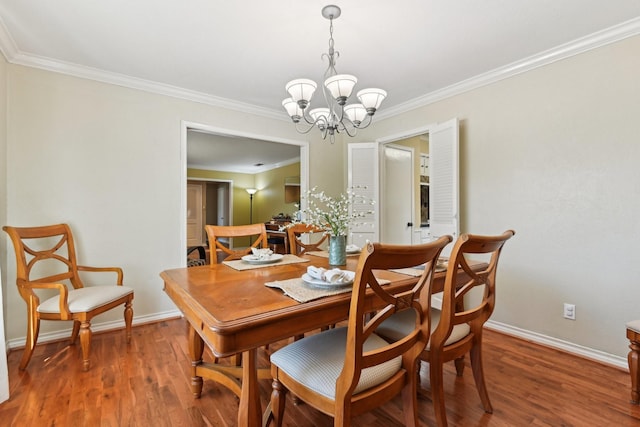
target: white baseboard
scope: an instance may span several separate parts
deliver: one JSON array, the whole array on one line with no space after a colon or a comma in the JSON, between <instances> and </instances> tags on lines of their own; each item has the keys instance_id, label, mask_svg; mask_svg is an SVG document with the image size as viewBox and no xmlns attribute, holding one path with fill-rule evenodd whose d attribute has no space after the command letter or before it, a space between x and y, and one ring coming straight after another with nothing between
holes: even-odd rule
<instances>
[{"instance_id":1,"label":"white baseboard","mask_svg":"<svg viewBox=\"0 0 640 427\"><path fill-rule=\"evenodd\" d=\"M488 320L484 325L489 329L513 336L542 345L557 349L564 352L576 355L628 371L628 364L626 358L614 355L566 341L544 335L494 321Z\"/></svg>"},{"instance_id":2,"label":"white baseboard","mask_svg":"<svg viewBox=\"0 0 640 427\"><path fill-rule=\"evenodd\" d=\"M141 316L134 316L132 323L134 325L156 322L172 318L182 317L182 313L178 310L173 310L164 312ZM38 344L48 342L66 339L70 337L72 328L63 330L39 334L38 340ZM124 320L97 323L92 323L91 328L92 332L99 332L117 329L123 329L125 326ZM12 339L7 342L7 350L24 347L26 339L26 337Z\"/></svg>"},{"instance_id":3,"label":"white baseboard","mask_svg":"<svg viewBox=\"0 0 640 427\"><path fill-rule=\"evenodd\" d=\"M509 325L490 320L484 325L489 329L529 341L538 344L553 348L625 370L629 370L626 358L614 355L590 348ZM157 313L133 318L133 325L155 322L183 316L178 309L165 312ZM38 343L67 339L71 333L71 329L39 334ZM124 328L124 320L92 324L92 332L98 332ZM25 336L7 341L7 350L17 348L24 347Z\"/></svg>"}]
</instances>

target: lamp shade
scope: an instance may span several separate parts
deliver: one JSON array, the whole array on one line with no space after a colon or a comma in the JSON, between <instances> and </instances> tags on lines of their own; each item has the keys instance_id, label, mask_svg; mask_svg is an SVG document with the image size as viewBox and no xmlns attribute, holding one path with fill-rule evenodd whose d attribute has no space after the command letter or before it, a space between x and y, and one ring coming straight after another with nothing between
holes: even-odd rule
<instances>
[{"instance_id":1,"label":"lamp shade","mask_svg":"<svg viewBox=\"0 0 640 427\"><path fill-rule=\"evenodd\" d=\"M329 108L316 108L310 111L309 110L309 115L313 118L314 122L320 119L320 121L324 121L328 123L329 119L330 112Z\"/></svg>"},{"instance_id":2,"label":"lamp shade","mask_svg":"<svg viewBox=\"0 0 640 427\"><path fill-rule=\"evenodd\" d=\"M256 193L257 193L258 190L254 188L247 188L246 190L248 194L253 195Z\"/></svg>"},{"instance_id":3,"label":"lamp shade","mask_svg":"<svg viewBox=\"0 0 640 427\"><path fill-rule=\"evenodd\" d=\"M330 77L326 79L324 83L326 87L330 92L333 97L337 100L339 104L343 105L346 100L351 94L356 83L357 83L357 79L355 76L346 74L338 74Z\"/></svg>"},{"instance_id":4,"label":"lamp shade","mask_svg":"<svg viewBox=\"0 0 640 427\"><path fill-rule=\"evenodd\" d=\"M380 105L387 95L387 92L381 89L375 88L369 88L360 90L357 94L357 97L367 111L371 110L374 112L378 109Z\"/></svg>"},{"instance_id":5,"label":"lamp shade","mask_svg":"<svg viewBox=\"0 0 640 427\"><path fill-rule=\"evenodd\" d=\"M286 98L286 99L282 101L282 104L291 118L295 120L299 120L303 113L301 108L299 107L298 103L291 98Z\"/></svg>"},{"instance_id":6,"label":"lamp shade","mask_svg":"<svg viewBox=\"0 0 640 427\"><path fill-rule=\"evenodd\" d=\"M287 83L286 88L287 92L290 94L291 98L301 106L301 108L305 108L309 102L315 91L317 87L316 83L312 80L308 79L296 79Z\"/></svg>"},{"instance_id":7,"label":"lamp shade","mask_svg":"<svg viewBox=\"0 0 640 427\"><path fill-rule=\"evenodd\" d=\"M351 121L355 124L359 124L363 121L367 114L367 111L362 104L356 103L358 104L352 104L348 105L344 108L344 112Z\"/></svg>"}]
</instances>

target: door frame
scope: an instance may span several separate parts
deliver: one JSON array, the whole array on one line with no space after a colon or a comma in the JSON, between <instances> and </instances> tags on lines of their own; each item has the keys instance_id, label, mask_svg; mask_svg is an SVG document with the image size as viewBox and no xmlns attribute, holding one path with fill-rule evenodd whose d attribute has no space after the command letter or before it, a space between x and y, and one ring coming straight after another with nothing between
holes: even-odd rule
<instances>
[{"instance_id":1,"label":"door frame","mask_svg":"<svg viewBox=\"0 0 640 427\"><path fill-rule=\"evenodd\" d=\"M197 130L217 135L254 139L286 144L295 145L300 146L300 179L301 193L306 192L308 188L309 176L309 141L287 139L268 135L251 133L232 129L228 129L185 120L181 120L180 156L180 194L179 243L180 247L186 248L186 243L187 239L186 232L186 204L187 160L187 142L189 129ZM186 266L186 259L182 259L182 263Z\"/></svg>"},{"instance_id":2,"label":"door frame","mask_svg":"<svg viewBox=\"0 0 640 427\"><path fill-rule=\"evenodd\" d=\"M382 146L395 143L395 142L413 137L430 133L430 130L437 126L437 123L432 123L420 127L381 137L376 139L375 142ZM419 225L419 218L415 218L415 206L411 215L413 219L412 220L413 225L412 236L414 236L416 232L420 230ZM379 193L379 201L381 206L386 200L386 193L385 195L386 188L383 188L381 178ZM380 236L384 235L385 219L380 220L379 228ZM386 173L386 168L382 157L381 160L381 169L383 169L382 174ZM421 154L419 153L414 153L414 156ZM383 149L378 151L382 153ZM412 181L412 187L415 185Z\"/></svg>"}]
</instances>

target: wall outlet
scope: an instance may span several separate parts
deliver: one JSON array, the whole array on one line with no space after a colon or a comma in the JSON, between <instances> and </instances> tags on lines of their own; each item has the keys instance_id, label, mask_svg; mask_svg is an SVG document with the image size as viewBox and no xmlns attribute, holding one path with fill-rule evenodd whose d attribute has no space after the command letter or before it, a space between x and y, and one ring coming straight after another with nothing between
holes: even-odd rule
<instances>
[{"instance_id":1,"label":"wall outlet","mask_svg":"<svg viewBox=\"0 0 640 427\"><path fill-rule=\"evenodd\" d=\"M564 306L563 317L567 319L574 320L576 319L576 309L574 304L564 303Z\"/></svg>"}]
</instances>

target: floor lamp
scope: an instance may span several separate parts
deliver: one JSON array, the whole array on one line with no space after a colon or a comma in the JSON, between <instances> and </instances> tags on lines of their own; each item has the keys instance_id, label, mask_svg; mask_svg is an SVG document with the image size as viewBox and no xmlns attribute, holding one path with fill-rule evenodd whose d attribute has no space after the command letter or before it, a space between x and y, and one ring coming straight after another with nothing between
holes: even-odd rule
<instances>
[{"instance_id":1,"label":"floor lamp","mask_svg":"<svg viewBox=\"0 0 640 427\"><path fill-rule=\"evenodd\" d=\"M254 188L247 188L246 190L247 192L250 196L250 220L249 224L253 224L252 215L253 210L252 208L253 200L253 196L258 190Z\"/></svg>"}]
</instances>

